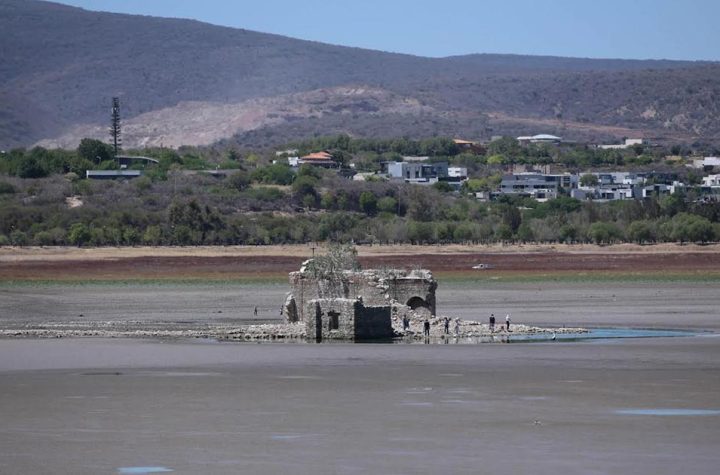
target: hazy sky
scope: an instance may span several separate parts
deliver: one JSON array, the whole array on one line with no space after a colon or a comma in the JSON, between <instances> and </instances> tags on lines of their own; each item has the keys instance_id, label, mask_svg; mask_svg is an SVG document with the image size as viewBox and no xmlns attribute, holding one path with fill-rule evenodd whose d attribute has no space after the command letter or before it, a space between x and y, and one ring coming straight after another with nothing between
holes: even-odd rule
<instances>
[{"instance_id":1,"label":"hazy sky","mask_svg":"<svg viewBox=\"0 0 720 475\"><path fill-rule=\"evenodd\" d=\"M443 56L473 53L506 53L605 58L648 58L720 60L720 0L394 0L61 0L59 2L88 9L169 17L191 18L210 23L278 34L328 43L429 56Z\"/></svg>"}]
</instances>

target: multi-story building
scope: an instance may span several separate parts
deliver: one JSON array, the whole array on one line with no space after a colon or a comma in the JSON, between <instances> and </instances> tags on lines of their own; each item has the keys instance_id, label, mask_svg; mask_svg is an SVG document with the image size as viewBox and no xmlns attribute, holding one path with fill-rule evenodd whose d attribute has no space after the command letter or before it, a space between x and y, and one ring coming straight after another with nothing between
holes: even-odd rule
<instances>
[{"instance_id":1,"label":"multi-story building","mask_svg":"<svg viewBox=\"0 0 720 475\"><path fill-rule=\"evenodd\" d=\"M537 199L550 199L556 197L563 190L569 190L577 188L579 179L577 175L569 174L562 174L556 175L536 173L520 173L503 176L500 186L500 194L518 194L533 197Z\"/></svg>"},{"instance_id":2,"label":"multi-story building","mask_svg":"<svg viewBox=\"0 0 720 475\"><path fill-rule=\"evenodd\" d=\"M448 177L448 166L447 162L438 162L434 163L420 162L384 162L385 173L392 179L403 180L409 183L433 183L438 181L439 179Z\"/></svg>"}]
</instances>

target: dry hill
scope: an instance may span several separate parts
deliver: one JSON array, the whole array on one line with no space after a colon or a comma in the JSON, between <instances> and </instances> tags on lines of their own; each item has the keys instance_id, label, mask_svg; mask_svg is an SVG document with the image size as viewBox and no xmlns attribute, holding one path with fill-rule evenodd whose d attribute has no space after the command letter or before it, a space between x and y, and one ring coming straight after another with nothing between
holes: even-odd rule
<instances>
[{"instance_id":1,"label":"dry hill","mask_svg":"<svg viewBox=\"0 0 720 475\"><path fill-rule=\"evenodd\" d=\"M633 133L686 141L704 140L720 142L720 65L714 63L608 60L500 55L475 55L434 59L323 44L245 30L220 27L193 21L94 12L36 0L0 0L0 28L4 32L0 50L0 102L0 147L27 146L39 141L71 147L84 135L105 136L110 97L120 95L128 145L209 143L226 137L250 145L271 145L301 136L339 132L357 135L399 135L418 136L440 133L485 138L492 134L511 133L555 132L572 139L604 139Z\"/></svg>"}]
</instances>

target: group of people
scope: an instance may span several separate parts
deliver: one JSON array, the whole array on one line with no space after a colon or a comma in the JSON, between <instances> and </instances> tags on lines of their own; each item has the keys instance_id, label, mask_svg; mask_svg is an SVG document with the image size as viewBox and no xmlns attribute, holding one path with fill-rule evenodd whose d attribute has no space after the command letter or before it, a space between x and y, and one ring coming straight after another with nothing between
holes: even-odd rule
<instances>
[{"instance_id":1,"label":"group of people","mask_svg":"<svg viewBox=\"0 0 720 475\"><path fill-rule=\"evenodd\" d=\"M491 314L489 318L489 328L491 332L495 331L496 318L495 318L494 314ZM510 314L507 314L505 318L506 331L511 331L510 329L511 321Z\"/></svg>"},{"instance_id":2,"label":"group of people","mask_svg":"<svg viewBox=\"0 0 720 475\"><path fill-rule=\"evenodd\" d=\"M443 328L445 336L450 334L450 323L451 321L449 317L443 317ZM429 337L431 325L429 320L427 317L423 323L423 333L425 337ZM495 332L496 318L492 313L489 318L489 328L491 332ZM410 330L410 320L408 316L403 316L403 330L407 332ZM505 318L505 328L507 332L510 332L511 322L510 314L507 314ZM455 335L460 335L460 319L455 317L455 326L454 331Z\"/></svg>"},{"instance_id":3,"label":"group of people","mask_svg":"<svg viewBox=\"0 0 720 475\"><path fill-rule=\"evenodd\" d=\"M424 336L429 337L431 325L429 319L425 318L423 322L423 332ZM444 317L443 324L444 334L447 335L450 333L450 321L451 321L449 317ZM410 330L410 320L408 316L403 316L402 323L403 321L403 330L407 332ZM455 333L457 336L460 332L460 321L457 317L455 320Z\"/></svg>"}]
</instances>

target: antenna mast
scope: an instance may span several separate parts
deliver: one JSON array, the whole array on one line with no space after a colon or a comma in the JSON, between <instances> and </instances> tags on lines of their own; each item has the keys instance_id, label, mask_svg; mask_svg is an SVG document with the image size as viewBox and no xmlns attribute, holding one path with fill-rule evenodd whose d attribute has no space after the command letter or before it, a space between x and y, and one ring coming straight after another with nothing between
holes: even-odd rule
<instances>
[{"instance_id":1,"label":"antenna mast","mask_svg":"<svg viewBox=\"0 0 720 475\"><path fill-rule=\"evenodd\" d=\"M119 97L112 97L112 115L110 131L114 153L116 157L121 149L121 130L119 106Z\"/></svg>"}]
</instances>

